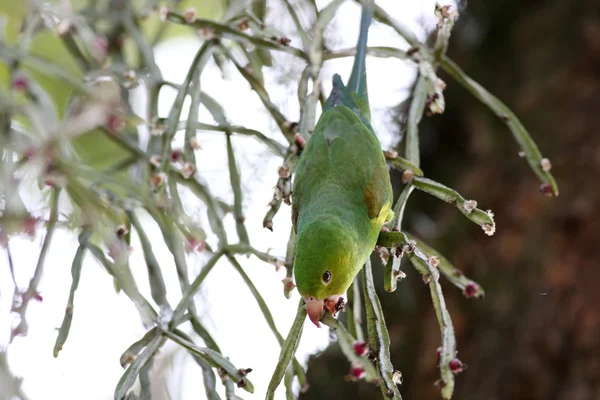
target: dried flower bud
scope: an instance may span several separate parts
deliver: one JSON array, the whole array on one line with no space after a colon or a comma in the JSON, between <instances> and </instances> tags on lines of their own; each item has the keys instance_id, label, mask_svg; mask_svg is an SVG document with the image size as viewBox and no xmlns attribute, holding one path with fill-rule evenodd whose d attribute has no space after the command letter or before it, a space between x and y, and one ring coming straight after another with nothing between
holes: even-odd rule
<instances>
[{"instance_id":1,"label":"dried flower bud","mask_svg":"<svg viewBox=\"0 0 600 400\"><path fill-rule=\"evenodd\" d=\"M429 257L428 262L429 265L434 268L438 268L436 267L439 265L440 261L438 257L434 255L433 255Z\"/></svg>"},{"instance_id":2,"label":"dried flower bud","mask_svg":"<svg viewBox=\"0 0 600 400\"><path fill-rule=\"evenodd\" d=\"M455 358L449 362L449 366L451 371L455 374L459 373L465 370L467 366L463 363L457 358Z\"/></svg>"},{"instance_id":3,"label":"dried flower bud","mask_svg":"<svg viewBox=\"0 0 600 400\"><path fill-rule=\"evenodd\" d=\"M189 140L189 144L191 148L195 151L203 149L202 148L200 144L199 144L196 137L191 137Z\"/></svg>"},{"instance_id":4,"label":"dried flower bud","mask_svg":"<svg viewBox=\"0 0 600 400\"><path fill-rule=\"evenodd\" d=\"M402 280L402 279L406 278L406 274L404 271L400 270L397 270L393 271L393 277L398 281Z\"/></svg>"},{"instance_id":5,"label":"dried flower bud","mask_svg":"<svg viewBox=\"0 0 600 400\"><path fill-rule=\"evenodd\" d=\"M237 386L238 388L242 388L246 386L247 382L246 379L242 378L241 379L237 381Z\"/></svg>"},{"instance_id":6,"label":"dried flower bud","mask_svg":"<svg viewBox=\"0 0 600 400\"><path fill-rule=\"evenodd\" d=\"M245 376L247 375L254 370L251 368L246 368L244 369L240 368L239 370L238 368L238 372L241 376Z\"/></svg>"},{"instance_id":7,"label":"dried flower bud","mask_svg":"<svg viewBox=\"0 0 600 400\"><path fill-rule=\"evenodd\" d=\"M467 214L470 214L477 206L477 201L473 200L466 200L463 204L463 208Z\"/></svg>"},{"instance_id":8,"label":"dried flower bud","mask_svg":"<svg viewBox=\"0 0 600 400\"><path fill-rule=\"evenodd\" d=\"M199 29L199 32L203 40L208 41L206 40L210 40L214 38L214 29L210 27L203 27Z\"/></svg>"},{"instance_id":9,"label":"dried flower bud","mask_svg":"<svg viewBox=\"0 0 600 400\"><path fill-rule=\"evenodd\" d=\"M392 375L392 381L397 385L401 385L403 382L403 375L400 371L396 370L395 370Z\"/></svg>"},{"instance_id":10,"label":"dried flower bud","mask_svg":"<svg viewBox=\"0 0 600 400\"><path fill-rule=\"evenodd\" d=\"M404 252L408 254L412 253L415 250L416 246L416 242L413 240L409 240L407 244L407 245L404 246Z\"/></svg>"},{"instance_id":11,"label":"dried flower bud","mask_svg":"<svg viewBox=\"0 0 600 400\"><path fill-rule=\"evenodd\" d=\"M238 28L243 31L247 30L249 28L249 24L248 19L244 19L238 24Z\"/></svg>"},{"instance_id":12,"label":"dried flower bud","mask_svg":"<svg viewBox=\"0 0 600 400\"><path fill-rule=\"evenodd\" d=\"M151 155L149 159L150 164L157 168L160 167L161 161L161 157L158 155Z\"/></svg>"},{"instance_id":13,"label":"dried flower bud","mask_svg":"<svg viewBox=\"0 0 600 400\"><path fill-rule=\"evenodd\" d=\"M415 176L415 175L414 171L410 169L407 169L403 171L402 178L402 182L405 184L409 183Z\"/></svg>"},{"instance_id":14,"label":"dried flower bud","mask_svg":"<svg viewBox=\"0 0 600 400\"><path fill-rule=\"evenodd\" d=\"M158 173L152 174L151 179L151 185L156 188L164 184L167 178L167 176L164 172L160 172Z\"/></svg>"},{"instance_id":15,"label":"dried flower bud","mask_svg":"<svg viewBox=\"0 0 600 400\"><path fill-rule=\"evenodd\" d=\"M446 84L443 80L438 77L437 76L434 84L437 91L442 92L444 91L447 85Z\"/></svg>"},{"instance_id":16,"label":"dried flower bud","mask_svg":"<svg viewBox=\"0 0 600 400\"><path fill-rule=\"evenodd\" d=\"M464 296L468 298L476 297L478 294L479 290L478 285L472 282L470 282L465 285L463 292Z\"/></svg>"},{"instance_id":17,"label":"dried flower bud","mask_svg":"<svg viewBox=\"0 0 600 400\"><path fill-rule=\"evenodd\" d=\"M280 37L278 41L281 45L286 46L287 46L291 43L291 39L284 37Z\"/></svg>"},{"instance_id":18,"label":"dried flower bud","mask_svg":"<svg viewBox=\"0 0 600 400\"><path fill-rule=\"evenodd\" d=\"M288 166L284 165L278 168L278 174L279 178L285 179L289 179L290 177L290 170Z\"/></svg>"},{"instance_id":19,"label":"dried flower bud","mask_svg":"<svg viewBox=\"0 0 600 400\"><path fill-rule=\"evenodd\" d=\"M541 167L543 171L548 172L551 170L552 166L550 160L547 158L543 158L540 163Z\"/></svg>"},{"instance_id":20,"label":"dried flower bud","mask_svg":"<svg viewBox=\"0 0 600 400\"><path fill-rule=\"evenodd\" d=\"M429 284L431 282L432 278L433 277L429 274L424 274L422 277L422 279L425 284Z\"/></svg>"},{"instance_id":21,"label":"dried flower bud","mask_svg":"<svg viewBox=\"0 0 600 400\"><path fill-rule=\"evenodd\" d=\"M266 221L263 223L263 227L271 231L273 231L273 222L271 221Z\"/></svg>"},{"instance_id":22,"label":"dried flower bud","mask_svg":"<svg viewBox=\"0 0 600 400\"><path fill-rule=\"evenodd\" d=\"M455 19L458 15L458 13L453 9L451 5L446 5L442 6L438 3L436 3L435 8L434 14L439 18L442 19Z\"/></svg>"},{"instance_id":23,"label":"dried flower bud","mask_svg":"<svg viewBox=\"0 0 600 400\"><path fill-rule=\"evenodd\" d=\"M105 127L109 132L114 134L119 133L123 131L126 125L125 120L119 111L114 113L110 113L107 117L105 123Z\"/></svg>"},{"instance_id":24,"label":"dried flower bud","mask_svg":"<svg viewBox=\"0 0 600 400\"><path fill-rule=\"evenodd\" d=\"M398 153L396 150L392 149L384 151L384 155L386 159L391 160L395 159L398 157Z\"/></svg>"},{"instance_id":25,"label":"dried flower bud","mask_svg":"<svg viewBox=\"0 0 600 400\"><path fill-rule=\"evenodd\" d=\"M126 225L121 225L117 227L116 233L119 238L122 238L129 233L129 231Z\"/></svg>"},{"instance_id":26,"label":"dried flower bud","mask_svg":"<svg viewBox=\"0 0 600 400\"><path fill-rule=\"evenodd\" d=\"M369 352L369 346L367 342L363 341L355 341L353 344L353 348L356 355L360 356L364 356L368 354Z\"/></svg>"},{"instance_id":27,"label":"dried flower bud","mask_svg":"<svg viewBox=\"0 0 600 400\"><path fill-rule=\"evenodd\" d=\"M385 247L380 246L376 249L380 257L382 264L387 264L390 254L389 250Z\"/></svg>"},{"instance_id":28,"label":"dried flower bud","mask_svg":"<svg viewBox=\"0 0 600 400\"><path fill-rule=\"evenodd\" d=\"M495 228L495 224L485 223L481 225L481 226L485 234L489 236L493 236L495 232L496 226Z\"/></svg>"},{"instance_id":29,"label":"dried flower bud","mask_svg":"<svg viewBox=\"0 0 600 400\"><path fill-rule=\"evenodd\" d=\"M289 277L285 277L282 281L282 282L284 286L284 290L287 292L292 291L296 286L293 281L293 279Z\"/></svg>"},{"instance_id":30,"label":"dried flower bud","mask_svg":"<svg viewBox=\"0 0 600 400\"><path fill-rule=\"evenodd\" d=\"M161 21L167 21L169 12L169 8L167 7L162 7L160 10L160 17Z\"/></svg>"},{"instance_id":31,"label":"dried flower bud","mask_svg":"<svg viewBox=\"0 0 600 400\"><path fill-rule=\"evenodd\" d=\"M191 8L186 9L183 15L186 23L190 24L194 22L195 22L197 14L196 13L196 9L193 7L189 7Z\"/></svg>"},{"instance_id":32,"label":"dried flower bud","mask_svg":"<svg viewBox=\"0 0 600 400\"><path fill-rule=\"evenodd\" d=\"M184 179L188 179L194 175L196 168L195 164L194 164L190 162L184 162L183 167L180 172Z\"/></svg>"},{"instance_id":33,"label":"dried flower bud","mask_svg":"<svg viewBox=\"0 0 600 400\"><path fill-rule=\"evenodd\" d=\"M445 110L445 101L443 95L439 92L435 92L429 96L426 101L426 108L433 114L442 114Z\"/></svg>"},{"instance_id":34,"label":"dried flower bud","mask_svg":"<svg viewBox=\"0 0 600 400\"><path fill-rule=\"evenodd\" d=\"M398 258L402 258L404 254L404 251L402 247L398 246L394 248L393 249L394 257Z\"/></svg>"}]
</instances>

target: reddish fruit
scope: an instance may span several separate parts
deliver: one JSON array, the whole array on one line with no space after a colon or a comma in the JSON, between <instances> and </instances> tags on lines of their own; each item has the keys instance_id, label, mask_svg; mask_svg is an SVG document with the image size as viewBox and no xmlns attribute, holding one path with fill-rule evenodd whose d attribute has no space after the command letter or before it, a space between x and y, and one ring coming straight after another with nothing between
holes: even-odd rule
<instances>
[{"instance_id":1,"label":"reddish fruit","mask_svg":"<svg viewBox=\"0 0 600 400\"><path fill-rule=\"evenodd\" d=\"M175 162L179 160L182 155L181 151L175 150L173 152L172 150L171 157L172 161Z\"/></svg>"},{"instance_id":2,"label":"reddish fruit","mask_svg":"<svg viewBox=\"0 0 600 400\"><path fill-rule=\"evenodd\" d=\"M22 92L26 91L28 88L28 80L25 76L21 75L18 75L13 79L12 86L14 90Z\"/></svg>"},{"instance_id":3,"label":"reddish fruit","mask_svg":"<svg viewBox=\"0 0 600 400\"><path fill-rule=\"evenodd\" d=\"M463 292L466 297L469 298L476 296L478 293L478 287L475 283L471 282L469 282L465 287Z\"/></svg>"},{"instance_id":4,"label":"reddish fruit","mask_svg":"<svg viewBox=\"0 0 600 400\"><path fill-rule=\"evenodd\" d=\"M359 380L365 377L365 370L360 367L351 367L350 372L350 374L351 378Z\"/></svg>"},{"instance_id":5,"label":"reddish fruit","mask_svg":"<svg viewBox=\"0 0 600 400\"><path fill-rule=\"evenodd\" d=\"M545 195L545 196L552 197L554 194L554 192L550 184L544 183L542 185L541 183L540 189L541 193Z\"/></svg>"},{"instance_id":6,"label":"reddish fruit","mask_svg":"<svg viewBox=\"0 0 600 400\"><path fill-rule=\"evenodd\" d=\"M353 345L354 352L359 356L363 356L368 354L369 350L369 348L368 343L367 343L363 341L355 341Z\"/></svg>"},{"instance_id":7,"label":"reddish fruit","mask_svg":"<svg viewBox=\"0 0 600 400\"><path fill-rule=\"evenodd\" d=\"M452 372L456 374L462 372L466 367L466 365L461 362L457 357L449 362L449 366Z\"/></svg>"}]
</instances>

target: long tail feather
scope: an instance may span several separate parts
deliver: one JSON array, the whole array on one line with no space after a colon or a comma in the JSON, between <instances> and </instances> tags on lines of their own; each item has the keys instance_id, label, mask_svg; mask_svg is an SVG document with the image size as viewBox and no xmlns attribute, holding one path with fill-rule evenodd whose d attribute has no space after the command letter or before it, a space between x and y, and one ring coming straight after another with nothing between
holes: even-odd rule
<instances>
[{"instance_id":1,"label":"long tail feather","mask_svg":"<svg viewBox=\"0 0 600 400\"><path fill-rule=\"evenodd\" d=\"M374 10L374 0L364 0L362 3L362 12L361 17L359 38L356 47L356 55L355 55L353 68L347 85L348 89L354 92L368 104L368 94L366 78L366 59L368 35L369 28L372 21Z\"/></svg>"},{"instance_id":2,"label":"long tail feather","mask_svg":"<svg viewBox=\"0 0 600 400\"><path fill-rule=\"evenodd\" d=\"M374 11L374 0L363 0L359 36L357 44L357 49L351 74L347 86L344 85L339 75L335 74L333 78L333 88L331 93L325 104L324 112L337 105L343 105L355 111L370 129L370 112L366 76L366 58L368 35L369 28L371 24Z\"/></svg>"}]
</instances>

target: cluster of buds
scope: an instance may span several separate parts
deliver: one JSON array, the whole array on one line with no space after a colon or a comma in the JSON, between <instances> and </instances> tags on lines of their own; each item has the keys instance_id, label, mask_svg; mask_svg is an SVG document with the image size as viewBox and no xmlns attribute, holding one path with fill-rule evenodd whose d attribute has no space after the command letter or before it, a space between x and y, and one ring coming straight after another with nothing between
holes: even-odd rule
<instances>
[{"instance_id":1,"label":"cluster of buds","mask_svg":"<svg viewBox=\"0 0 600 400\"><path fill-rule=\"evenodd\" d=\"M485 234L489 236L493 236L495 232L496 228L494 220L494 213L490 210L485 211L490 218L492 222L490 223L483 223L481 226Z\"/></svg>"},{"instance_id":2,"label":"cluster of buds","mask_svg":"<svg viewBox=\"0 0 600 400\"><path fill-rule=\"evenodd\" d=\"M457 10L453 9L451 5L445 5L443 6L436 2L434 14L439 20L437 24L438 29L442 28L443 24L448 22L453 23L458 16Z\"/></svg>"},{"instance_id":3,"label":"cluster of buds","mask_svg":"<svg viewBox=\"0 0 600 400\"><path fill-rule=\"evenodd\" d=\"M387 264L388 261L390 256L390 252L389 249L383 246L376 246L375 249L378 254L383 265Z\"/></svg>"},{"instance_id":4,"label":"cluster of buds","mask_svg":"<svg viewBox=\"0 0 600 400\"><path fill-rule=\"evenodd\" d=\"M477 208L477 201L473 200L466 200L463 204L462 206L466 213L469 214L474 210Z\"/></svg>"},{"instance_id":5,"label":"cluster of buds","mask_svg":"<svg viewBox=\"0 0 600 400\"><path fill-rule=\"evenodd\" d=\"M446 83L436 76L432 86L433 91L429 93L425 104L428 116L436 114L442 114L445 110L445 100L443 94L443 92L446 87Z\"/></svg>"},{"instance_id":6,"label":"cluster of buds","mask_svg":"<svg viewBox=\"0 0 600 400\"><path fill-rule=\"evenodd\" d=\"M277 185L273 188L274 190L275 196L277 200L283 200L284 204L291 205L292 186L291 181L289 177L286 178L280 178L277 183Z\"/></svg>"},{"instance_id":7,"label":"cluster of buds","mask_svg":"<svg viewBox=\"0 0 600 400\"><path fill-rule=\"evenodd\" d=\"M291 39L284 37L271 36L270 39L271 40L284 46L288 46L291 42Z\"/></svg>"},{"instance_id":8,"label":"cluster of buds","mask_svg":"<svg viewBox=\"0 0 600 400\"><path fill-rule=\"evenodd\" d=\"M184 152L181 150L173 150L171 153L171 161L176 164L180 165L180 172L184 179L189 179L195 174L196 170L196 164L186 161ZM151 160L150 162L155 165Z\"/></svg>"},{"instance_id":9,"label":"cluster of buds","mask_svg":"<svg viewBox=\"0 0 600 400\"><path fill-rule=\"evenodd\" d=\"M440 260L437 256L433 255L428 258L428 264L433 268L437 268L440 262Z\"/></svg>"}]
</instances>

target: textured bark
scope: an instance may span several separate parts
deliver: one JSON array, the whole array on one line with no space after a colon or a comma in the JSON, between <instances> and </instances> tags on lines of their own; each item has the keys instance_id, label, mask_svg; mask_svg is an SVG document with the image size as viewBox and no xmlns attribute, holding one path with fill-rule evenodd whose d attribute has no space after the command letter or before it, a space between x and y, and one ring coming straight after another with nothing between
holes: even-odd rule
<instances>
[{"instance_id":1,"label":"textured bark","mask_svg":"<svg viewBox=\"0 0 600 400\"><path fill-rule=\"evenodd\" d=\"M487 289L485 300L467 300L447 282L443 284L456 329L460 359L468 364L468 369L457 377L456 399L600 400L600 184L600 96L600 3L596 1L485 1L471 1L463 12L450 47L450 55L471 76L512 107L533 136L544 155L550 159L561 190L559 198L542 197L536 177L518 155L518 148L505 125L447 76L446 114L425 119L421 126L423 169L428 176L443 182L495 212L498 231L491 239L453 208L417 192L409 202L406 220L409 230L444 252L448 259ZM394 294L381 293L392 342L393 363L405 374L401 391L405 399L438 399L436 357L439 333L429 295L416 273L408 265L403 268L409 275ZM302 398L374 398L379 394L367 385L343 382L349 366L334 346L311 362L309 372L310 389Z\"/></svg>"}]
</instances>

